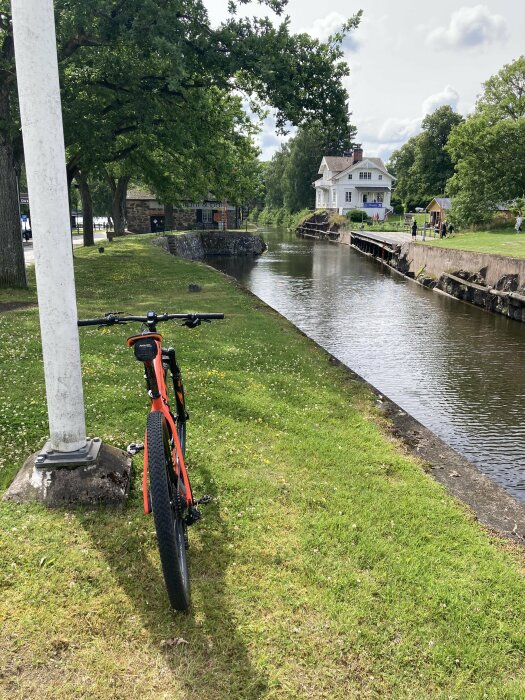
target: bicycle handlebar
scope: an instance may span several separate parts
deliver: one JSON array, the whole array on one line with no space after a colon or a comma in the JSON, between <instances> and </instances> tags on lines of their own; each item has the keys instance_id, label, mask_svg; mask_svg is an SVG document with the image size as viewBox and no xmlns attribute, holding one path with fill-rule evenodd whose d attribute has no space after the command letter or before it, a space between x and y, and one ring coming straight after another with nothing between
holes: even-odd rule
<instances>
[{"instance_id":1,"label":"bicycle handlebar","mask_svg":"<svg viewBox=\"0 0 525 700\"><path fill-rule=\"evenodd\" d=\"M182 320L190 324L197 323L203 320L207 321L224 319L224 313L207 313L185 314L157 314L154 312L149 312L147 316L123 316L118 313L108 313L103 318L78 320L78 327L95 325L100 326L109 326L129 322L140 322L149 325L155 325L160 322L171 320Z\"/></svg>"}]
</instances>

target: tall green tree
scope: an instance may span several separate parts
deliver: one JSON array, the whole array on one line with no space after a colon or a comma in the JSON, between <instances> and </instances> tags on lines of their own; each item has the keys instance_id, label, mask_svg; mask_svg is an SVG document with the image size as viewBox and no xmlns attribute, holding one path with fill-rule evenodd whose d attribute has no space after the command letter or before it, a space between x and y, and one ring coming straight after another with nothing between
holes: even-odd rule
<instances>
[{"instance_id":1,"label":"tall green tree","mask_svg":"<svg viewBox=\"0 0 525 700\"><path fill-rule=\"evenodd\" d=\"M396 176L395 196L402 201L406 209L415 204L426 204L432 197L444 194L447 182L454 172L452 160L445 147L452 129L463 121L462 116L454 111L450 106L444 105L425 117L422 122L422 133L412 138L398 150L394 151L388 164L389 171Z\"/></svg>"},{"instance_id":2,"label":"tall green tree","mask_svg":"<svg viewBox=\"0 0 525 700\"><path fill-rule=\"evenodd\" d=\"M453 212L457 220L464 225L475 225L489 221L498 205L514 201L525 193L525 57L522 56L512 63L504 66L497 74L484 83L483 91L478 100L473 114L453 130L447 144L447 149L455 165L455 173L448 183L448 191L454 198Z\"/></svg>"},{"instance_id":3,"label":"tall green tree","mask_svg":"<svg viewBox=\"0 0 525 700\"><path fill-rule=\"evenodd\" d=\"M14 50L9 5L7 0L0 0L0 287L27 287L19 212L18 177L21 166L21 143L18 130L19 118L17 112L17 103L14 91L16 86L14 68Z\"/></svg>"},{"instance_id":4,"label":"tall green tree","mask_svg":"<svg viewBox=\"0 0 525 700\"><path fill-rule=\"evenodd\" d=\"M65 134L69 157L68 178L79 176L85 194L93 168L124 161L140 147L147 135L171 118L173 122L192 92L214 87L225 90L238 90L277 109L277 126L282 129L288 122L299 125L317 121L344 124L347 118L346 95L341 79L348 73L341 46L344 36L359 25L360 13L349 19L338 33L323 43L304 34L291 34L287 18L275 25L267 18L238 17L238 12L244 1L229 3L230 17L219 26L212 26L203 2L197 0L56 0L57 35L62 76ZM12 57L8 0L0 0L0 39L5 47L0 72L0 100L4 101L0 116L13 103L14 69ZM12 139L17 130L15 126L0 143L8 157L4 166L9 169L9 149L14 150ZM260 0L280 17L283 13L288 0ZM11 224L0 241L5 247L8 237L14 243L20 237ZM0 191L0 200L7 193Z\"/></svg>"}]
</instances>

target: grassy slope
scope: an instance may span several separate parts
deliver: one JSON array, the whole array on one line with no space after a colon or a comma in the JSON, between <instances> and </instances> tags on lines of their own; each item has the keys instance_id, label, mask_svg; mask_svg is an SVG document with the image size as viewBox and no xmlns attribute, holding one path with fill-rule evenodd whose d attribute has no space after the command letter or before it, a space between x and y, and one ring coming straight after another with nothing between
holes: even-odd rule
<instances>
[{"instance_id":1,"label":"grassy slope","mask_svg":"<svg viewBox=\"0 0 525 700\"><path fill-rule=\"evenodd\" d=\"M489 231L480 231L476 232L470 231L457 233L452 238L439 239L427 241L426 245L470 251L503 255L520 258L525 257L525 233L517 234L511 226L506 228Z\"/></svg>"},{"instance_id":2,"label":"grassy slope","mask_svg":"<svg viewBox=\"0 0 525 700\"><path fill-rule=\"evenodd\" d=\"M0 697L42 699L123 698L208 700L396 698L525 698L523 552L493 539L383 433L368 392L288 324L206 267L168 257L137 238L109 244L103 256L95 250L76 251L79 311L83 316L117 308L136 313L147 309L225 311L228 320L191 331L173 326L164 329L168 339L176 340L186 380L190 413L189 462L197 492L216 495L201 524L190 533L194 607L187 617L169 611L160 575L152 520L142 515L137 475L131 500L123 513L47 511L39 507L0 504L0 624ZM41 445L47 432L35 310L0 315L0 441L0 476L5 487L24 456ZM121 447L142 435L147 404L140 369L123 343L132 326L107 330L83 329L81 339L88 425L90 431ZM186 293L189 281L203 285L199 295ZM182 637L188 644L169 643Z\"/></svg>"}]
</instances>

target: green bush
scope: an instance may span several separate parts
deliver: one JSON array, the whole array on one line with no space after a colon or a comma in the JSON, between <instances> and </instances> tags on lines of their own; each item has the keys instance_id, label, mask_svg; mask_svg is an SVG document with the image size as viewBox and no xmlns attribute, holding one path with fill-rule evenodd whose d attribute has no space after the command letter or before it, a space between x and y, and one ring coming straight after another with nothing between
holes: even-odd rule
<instances>
[{"instance_id":1,"label":"green bush","mask_svg":"<svg viewBox=\"0 0 525 700\"><path fill-rule=\"evenodd\" d=\"M370 217L369 217L367 213L362 210L352 209L345 215L347 219L353 222L359 222L363 221L364 222L368 221Z\"/></svg>"},{"instance_id":2,"label":"green bush","mask_svg":"<svg viewBox=\"0 0 525 700\"><path fill-rule=\"evenodd\" d=\"M253 208L249 214L248 219L248 220L253 223L257 223L261 212L260 211L256 206L254 209Z\"/></svg>"}]
</instances>

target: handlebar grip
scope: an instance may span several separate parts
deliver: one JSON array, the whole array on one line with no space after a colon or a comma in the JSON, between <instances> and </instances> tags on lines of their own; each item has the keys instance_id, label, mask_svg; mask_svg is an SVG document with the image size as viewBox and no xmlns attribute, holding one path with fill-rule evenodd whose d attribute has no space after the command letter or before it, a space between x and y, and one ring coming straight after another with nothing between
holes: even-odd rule
<instances>
[{"instance_id":1,"label":"handlebar grip","mask_svg":"<svg viewBox=\"0 0 525 700\"><path fill-rule=\"evenodd\" d=\"M78 319L77 324L80 328L81 326L102 325L107 324L107 319L101 318L103 319L93 319L79 320Z\"/></svg>"}]
</instances>

